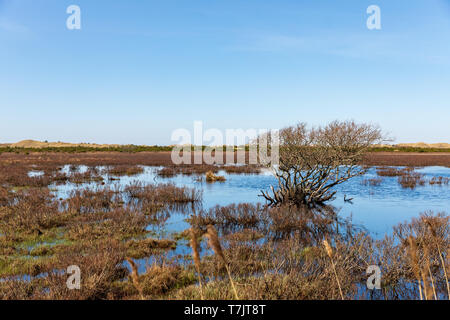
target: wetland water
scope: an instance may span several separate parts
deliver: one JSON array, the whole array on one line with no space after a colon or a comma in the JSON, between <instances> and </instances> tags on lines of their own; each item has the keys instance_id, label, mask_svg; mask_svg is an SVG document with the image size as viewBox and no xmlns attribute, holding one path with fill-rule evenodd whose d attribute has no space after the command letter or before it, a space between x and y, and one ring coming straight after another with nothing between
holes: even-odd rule
<instances>
[{"instance_id":1,"label":"wetland water","mask_svg":"<svg viewBox=\"0 0 450 320\"><path fill-rule=\"evenodd\" d=\"M417 216L424 211L445 212L450 211L450 185L430 185L427 181L434 177L450 177L450 168L442 167L423 167L415 171L423 174L426 181L425 186L418 186L414 189L403 188L398 182L396 177L381 177L381 184L377 186L363 185L364 179L377 178L376 168L371 168L366 175L354 178L338 186L335 200L330 203L336 210L341 218L351 218L355 225L364 227L374 238L381 238L390 233L393 226ZM228 174L224 172L217 173L226 177L226 182L207 183L198 180L198 176L177 175L171 178L161 178L156 175L157 167L145 167L144 173L130 177L126 176L113 181L108 181L108 176L104 177L107 186L116 187L122 187L134 181L139 181L145 184L171 182L178 186L185 186L200 189L203 194L201 207L206 210L217 205L224 206L234 203L264 203L264 199L259 196L261 190L267 190L277 182L270 171L265 171L260 174ZM160 231L169 234L173 232L179 232L189 227L189 223L185 222L186 215L175 210ZM78 188L99 186L95 183L78 185L68 184L53 187L58 196L64 198L68 196L71 190ZM344 196L348 199L353 198L352 202L344 201Z\"/></svg>"},{"instance_id":2,"label":"wetland water","mask_svg":"<svg viewBox=\"0 0 450 320\"><path fill-rule=\"evenodd\" d=\"M425 167L414 170L424 175L425 184L412 189L404 188L399 184L397 177L378 177L376 168L370 168L366 175L354 178L338 186L336 197L331 203L339 217L343 219L351 218L352 223L356 226L364 228L373 238L380 239L387 234L392 234L392 227L402 222L409 221L424 211L444 212L448 213L450 208L449 184L431 185L427 182L434 177L443 177L450 178L450 168L442 167ZM67 198L73 190L85 188L100 188L108 187L114 190L120 190L136 181L144 184L172 183L180 187L184 186L201 190L202 194L202 202L196 210L207 210L216 206L225 206L235 203L264 203L264 199L259 196L261 190L268 190L271 185L276 185L277 181L270 171L264 171L259 174L228 174L222 170L218 174L226 177L226 182L207 183L198 175L179 175L169 178L162 178L157 175L157 170L162 167L143 167L144 171L138 175L117 177L104 174L104 186L97 182L80 184L68 183L61 185L53 185L49 188L60 198ZM169 210L168 218L148 226L149 236L157 238L169 238L191 226L186 220L193 211L189 207ZM169 257L181 257L192 253L186 240L179 240L175 250L168 252ZM153 261L153 257L138 260L139 272L144 272L147 265ZM374 186L363 183L366 180L375 178L381 179L381 184ZM80 166L78 172L86 171L87 167ZM39 175L43 173L30 171L30 175ZM353 199L352 202L344 201L344 198ZM64 166L63 171L69 170L69 166Z\"/></svg>"}]
</instances>

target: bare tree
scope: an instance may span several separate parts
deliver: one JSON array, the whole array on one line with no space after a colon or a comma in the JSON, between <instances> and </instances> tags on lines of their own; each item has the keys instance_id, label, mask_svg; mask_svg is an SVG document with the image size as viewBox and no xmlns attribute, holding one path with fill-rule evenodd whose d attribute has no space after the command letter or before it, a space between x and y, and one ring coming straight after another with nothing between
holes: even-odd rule
<instances>
[{"instance_id":1,"label":"bare tree","mask_svg":"<svg viewBox=\"0 0 450 320\"><path fill-rule=\"evenodd\" d=\"M356 176L363 175L368 169L360 165L362 157L371 145L383 142L383 134L378 126L367 124L359 124L352 121L335 121L325 126L314 128L310 128L304 123L282 129L279 134L279 165L271 166L278 181L278 188L271 187L272 193L261 191L264 198L272 205L277 205L287 203L298 205L319 205L334 198L335 194L334 187Z\"/></svg>"}]
</instances>

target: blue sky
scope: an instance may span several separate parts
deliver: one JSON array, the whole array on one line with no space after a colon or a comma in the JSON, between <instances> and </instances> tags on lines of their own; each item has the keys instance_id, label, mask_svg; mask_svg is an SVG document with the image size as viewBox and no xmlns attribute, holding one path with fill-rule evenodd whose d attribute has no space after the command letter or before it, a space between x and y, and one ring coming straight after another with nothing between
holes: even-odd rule
<instances>
[{"instance_id":1,"label":"blue sky","mask_svg":"<svg viewBox=\"0 0 450 320\"><path fill-rule=\"evenodd\" d=\"M387 1L375 0L306 1L298 0L167 0L153 1L131 0L0 0L0 109L1 113L0 142L13 142L25 139L77 142L152 144L169 144L172 131L179 128L192 129L194 120L202 120L205 128L279 128L302 121L317 125L336 119L377 123L399 142L450 142L450 0ZM72 4L80 5L82 29L70 31L66 27L66 8ZM381 8L382 30L371 30L366 27L367 7L373 3Z\"/></svg>"}]
</instances>

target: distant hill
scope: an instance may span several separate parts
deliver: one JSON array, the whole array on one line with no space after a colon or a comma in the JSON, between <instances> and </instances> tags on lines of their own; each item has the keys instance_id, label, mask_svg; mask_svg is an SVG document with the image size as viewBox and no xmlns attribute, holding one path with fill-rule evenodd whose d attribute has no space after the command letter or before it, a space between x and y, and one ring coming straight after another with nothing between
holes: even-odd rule
<instances>
[{"instance_id":1,"label":"distant hill","mask_svg":"<svg viewBox=\"0 0 450 320\"><path fill-rule=\"evenodd\" d=\"M428 144L421 142L417 143L411 143L397 144L396 147L405 147L424 148L437 148L448 149L450 148L450 144L448 143L440 143Z\"/></svg>"},{"instance_id":2,"label":"distant hill","mask_svg":"<svg viewBox=\"0 0 450 320\"><path fill-rule=\"evenodd\" d=\"M31 149L58 148L68 148L73 147L94 148L98 149L105 148L122 148L128 146L117 144L106 144L84 143L77 143L55 142L44 142L33 140L25 140L15 143L5 144L0 144L0 147L24 148ZM401 148L429 149L450 149L450 143L440 143L428 144L421 142L418 143L406 143L391 145L376 145L372 147L377 148L390 149ZM152 146L131 146L134 147L141 147L146 148ZM162 148L168 148L172 146L163 146Z\"/></svg>"},{"instance_id":3,"label":"distant hill","mask_svg":"<svg viewBox=\"0 0 450 320\"><path fill-rule=\"evenodd\" d=\"M19 142L10 144L1 144L0 146L18 148L34 148L38 149L43 148L47 148L70 147L82 147L99 148L117 147L121 146L117 144L109 145L105 144L77 143L79 144L60 142L44 142L32 140L24 140Z\"/></svg>"}]
</instances>

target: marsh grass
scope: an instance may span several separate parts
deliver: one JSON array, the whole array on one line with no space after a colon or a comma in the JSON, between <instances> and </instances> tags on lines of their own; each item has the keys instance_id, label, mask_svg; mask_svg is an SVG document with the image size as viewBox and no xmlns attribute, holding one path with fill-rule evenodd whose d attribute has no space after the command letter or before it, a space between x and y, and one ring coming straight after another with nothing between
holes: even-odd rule
<instances>
[{"instance_id":1,"label":"marsh grass","mask_svg":"<svg viewBox=\"0 0 450 320\"><path fill-rule=\"evenodd\" d=\"M205 176L206 183L207 182L211 183L214 182L222 182L226 181L226 178L223 176L219 176L215 175L212 171L208 171Z\"/></svg>"},{"instance_id":2,"label":"marsh grass","mask_svg":"<svg viewBox=\"0 0 450 320\"><path fill-rule=\"evenodd\" d=\"M47 187L42 186L13 189L6 184L0 190L0 298L7 299L107 299L124 298L129 294L134 296L133 289L119 284L127 275L122 265L126 257L138 259L162 254L175 248L177 244L173 240L148 238L147 227L156 221L160 223L167 218L167 208L174 206L190 205L201 200L201 193L189 188L179 188L169 184L157 185L130 185L130 189L105 187L79 188L72 191L66 199L57 199ZM81 291L70 291L66 289L64 270L70 265L79 265L83 274L83 285ZM183 271L183 278L174 277L175 281L171 290L181 283L191 283L187 278L188 273ZM73 165L69 170L69 177L79 174L78 166ZM88 174L99 174L99 170L87 169ZM158 277L152 281L152 287L158 287ZM22 175L27 176L28 169L20 171ZM142 287L144 294L149 292L144 285ZM146 279L147 275L137 276ZM62 170L58 167L51 170ZM138 298L143 296L138 292Z\"/></svg>"},{"instance_id":3,"label":"marsh grass","mask_svg":"<svg viewBox=\"0 0 450 320\"><path fill-rule=\"evenodd\" d=\"M213 250L215 254L225 266L229 279L231 285L233 290L234 294L236 300L239 300L239 298L233 279L231 275L230 268L228 264L227 260L223 252L218 236L216 229L212 225L208 225L207 227L207 231L206 236L208 237L210 246Z\"/></svg>"},{"instance_id":4,"label":"marsh grass","mask_svg":"<svg viewBox=\"0 0 450 320\"><path fill-rule=\"evenodd\" d=\"M198 241L198 232L194 228L190 228L190 245L192 249L192 255L195 267L197 272L199 285L200 289L200 295L202 301L204 299L203 292L203 288L201 272L201 264L200 251L200 247Z\"/></svg>"},{"instance_id":5,"label":"marsh grass","mask_svg":"<svg viewBox=\"0 0 450 320\"><path fill-rule=\"evenodd\" d=\"M413 171L416 169L413 167L407 167L402 169L398 168L390 167L378 167L377 172L378 176L385 177L397 177L398 182L402 188L407 189L414 189L418 186L424 186L427 182L425 178L425 174ZM428 182L431 185L439 185L448 184L450 180L449 178L441 177L432 177ZM362 184L369 185L378 185L380 181L375 179L371 180L364 180Z\"/></svg>"},{"instance_id":6,"label":"marsh grass","mask_svg":"<svg viewBox=\"0 0 450 320\"><path fill-rule=\"evenodd\" d=\"M246 299L340 299L421 299L448 299L448 291L446 274L448 259L443 253L441 260L439 252L448 252L448 215L427 213L409 223L401 224L394 229L394 236L375 241L363 232L337 233L330 228L326 221L322 232L316 232L317 228L304 228L306 224L301 224L281 237L268 238L267 228L279 228L278 222L256 223L250 229L255 231L260 229L265 236L261 242L259 237L251 237L233 236L244 230L237 226L230 227L231 219L235 225L239 225L240 221L223 217L218 209L217 216L210 212L206 218L197 217L190 222L199 224L199 228L204 228L205 223L213 223L223 232L226 245L222 251L230 267L230 273L239 279L240 297ZM204 295L206 299L228 299L233 297L233 287L227 288L223 279L210 276L210 281L204 285ZM372 264L378 265L383 269L382 290L374 292L367 290L364 276L366 267ZM206 274L214 271L214 262L204 257L203 269ZM427 226L430 222L434 223L439 246L434 241L431 232ZM185 294L195 299L192 289L187 289L178 294ZM408 240L410 236L414 237L415 246L411 247ZM292 216L295 211L284 210L285 216ZM308 242L303 240L309 232ZM220 252L215 254L221 262ZM282 215L281 210L275 216ZM336 248L330 247L332 242ZM319 223L316 219L315 226ZM437 249L443 247L447 249Z\"/></svg>"},{"instance_id":7,"label":"marsh grass","mask_svg":"<svg viewBox=\"0 0 450 320\"><path fill-rule=\"evenodd\" d=\"M161 169L157 171L158 176L163 177L172 177L179 174L187 176L196 175L201 175L205 174L210 171L216 174L220 170L219 166L203 164L201 165L190 165L184 164L182 165L168 165Z\"/></svg>"},{"instance_id":8,"label":"marsh grass","mask_svg":"<svg viewBox=\"0 0 450 320\"><path fill-rule=\"evenodd\" d=\"M404 168L403 169L392 167L378 167L376 170L378 176L383 177L399 177L404 175L408 173L413 171L414 169L410 167Z\"/></svg>"},{"instance_id":9,"label":"marsh grass","mask_svg":"<svg viewBox=\"0 0 450 320\"><path fill-rule=\"evenodd\" d=\"M399 176L398 179L399 184L404 188L414 189L418 186L424 186L426 182L424 178L424 175L416 172L408 172L403 175Z\"/></svg>"},{"instance_id":10,"label":"marsh grass","mask_svg":"<svg viewBox=\"0 0 450 320\"><path fill-rule=\"evenodd\" d=\"M156 299L160 298L179 299L354 299L362 298L377 299L448 299L449 287L448 281L449 223L448 215L426 213L419 218L396 227L392 237L375 241L363 232L341 226L336 230L336 218L331 211L324 210L312 212L293 208L270 209L247 204L214 208L206 213L201 211L190 220L195 236L189 230L193 260L153 263L141 274L125 271L123 261L151 256L162 256L175 245L175 241L146 238L147 216L123 207L80 212L73 209L58 227L40 225L41 234L18 228L8 229L9 223L2 224L0 242L1 247L0 272L4 281L0 283L1 297L5 299ZM73 264L79 265L83 272L83 290L76 292L65 289L64 269ZM383 275L382 290L375 292L365 291L365 268L370 264L380 265ZM16 202L41 203L42 212L48 212L48 208L55 199L47 197L45 192L39 195L23 190ZM206 234L214 256L200 250L203 232ZM28 275L31 279L24 281L12 276ZM27 227L37 223L39 219L27 222ZM38 259L26 258L33 251ZM1 221L15 221L3 215ZM54 214L61 213L56 207ZM7 252L12 246L15 251ZM17 221L17 227L23 224Z\"/></svg>"},{"instance_id":11,"label":"marsh grass","mask_svg":"<svg viewBox=\"0 0 450 320\"><path fill-rule=\"evenodd\" d=\"M432 299L448 299L450 295L449 280L449 216L444 213L435 214L430 212L395 227L392 235L377 241L347 221L342 221L332 207L309 208L291 207L268 208L262 205L236 204L215 207L205 211L194 206L201 204L202 193L195 189L177 187L171 184L144 184L136 182L122 188L97 186L89 189L79 187L64 199L56 198L48 187L57 181L67 182L78 178L80 164L88 165L86 179L92 180L102 172L94 167L104 160L96 154L76 155L40 154L6 156L0 160L0 299L238 299ZM194 214L188 221L196 233L177 239L156 237L148 231L150 226L163 226L176 206ZM105 165L135 165L158 162L143 155L109 155L104 152ZM373 292L366 289L365 267L372 264L379 265L382 270L382 289ZM82 271L82 290L67 290L65 269L70 265L79 265ZM193 257L172 256L170 251L185 240L190 240ZM201 251L204 233L212 249ZM73 163L73 167L65 174L60 171L65 163ZM31 177L27 174L31 171L43 171L44 175ZM133 262L136 268L126 269L127 258ZM141 269L150 258L147 268Z\"/></svg>"},{"instance_id":12,"label":"marsh grass","mask_svg":"<svg viewBox=\"0 0 450 320\"><path fill-rule=\"evenodd\" d=\"M369 179L363 179L361 182L361 184L365 186L369 186L373 187L380 186L383 181L383 179L381 178L371 178Z\"/></svg>"},{"instance_id":13,"label":"marsh grass","mask_svg":"<svg viewBox=\"0 0 450 320\"><path fill-rule=\"evenodd\" d=\"M437 177L433 177L433 178L429 180L429 184L432 185L441 185L439 186L445 185L449 185L450 183L450 178L448 177L444 177L441 176Z\"/></svg>"},{"instance_id":14,"label":"marsh grass","mask_svg":"<svg viewBox=\"0 0 450 320\"><path fill-rule=\"evenodd\" d=\"M139 293L141 300L144 300L143 290L141 285L139 281L139 277L138 270L137 266L133 260L129 258L126 258L126 261L129 263L132 270L129 276L132 281L133 286L134 286Z\"/></svg>"},{"instance_id":15,"label":"marsh grass","mask_svg":"<svg viewBox=\"0 0 450 320\"><path fill-rule=\"evenodd\" d=\"M121 165L112 166L107 168L106 171L107 174L115 176L132 176L140 174L144 172L144 170L141 166L121 164Z\"/></svg>"},{"instance_id":16,"label":"marsh grass","mask_svg":"<svg viewBox=\"0 0 450 320\"><path fill-rule=\"evenodd\" d=\"M344 298L338 275L336 271L335 263L333 259L333 251L327 239L324 239L323 242L325 249L327 254L330 259L331 264L336 278L336 282L338 286L340 295L342 300L344 300Z\"/></svg>"},{"instance_id":17,"label":"marsh grass","mask_svg":"<svg viewBox=\"0 0 450 320\"><path fill-rule=\"evenodd\" d=\"M153 185L151 184L145 185L137 181L124 187L124 193L128 195L132 199L137 200L142 203L164 204L185 204L198 202L202 199L202 194L199 190L185 187L178 187L173 184L163 184Z\"/></svg>"},{"instance_id":18,"label":"marsh grass","mask_svg":"<svg viewBox=\"0 0 450 320\"><path fill-rule=\"evenodd\" d=\"M157 239L148 238L140 240L130 240L125 243L125 245L127 252L127 256L136 259L140 259L151 256L163 250L172 250L176 248L176 242L172 240L166 239Z\"/></svg>"},{"instance_id":19,"label":"marsh grass","mask_svg":"<svg viewBox=\"0 0 450 320\"><path fill-rule=\"evenodd\" d=\"M261 167L256 165L228 165L220 167L222 171L223 170L228 174L257 174L261 173Z\"/></svg>"}]
</instances>

